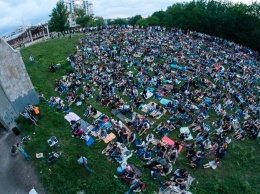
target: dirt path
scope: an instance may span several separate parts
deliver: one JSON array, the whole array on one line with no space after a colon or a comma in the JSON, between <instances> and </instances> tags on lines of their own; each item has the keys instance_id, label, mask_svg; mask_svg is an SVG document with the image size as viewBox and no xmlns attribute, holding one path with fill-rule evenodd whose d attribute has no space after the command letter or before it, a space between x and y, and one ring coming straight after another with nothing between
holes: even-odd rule
<instances>
[{"instance_id":1,"label":"dirt path","mask_svg":"<svg viewBox=\"0 0 260 194\"><path fill-rule=\"evenodd\" d=\"M0 193L9 194L23 194L28 193L33 187L39 194L43 194L45 193L43 188L39 181L39 179L35 172L33 167L31 161L26 161L23 156L19 152L16 156L11 156L10 152L13 144L20 142L20 136L16 136L11 132L4 132L0 133Z\"/></svg>"}]
</instances>

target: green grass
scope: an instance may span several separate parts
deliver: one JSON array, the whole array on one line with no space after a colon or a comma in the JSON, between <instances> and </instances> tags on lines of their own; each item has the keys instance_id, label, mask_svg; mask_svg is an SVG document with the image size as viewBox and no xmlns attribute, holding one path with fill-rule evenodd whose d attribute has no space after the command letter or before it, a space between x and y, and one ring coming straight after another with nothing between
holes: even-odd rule
<instances>
[{"instance_id":1,"label":"green grass","mask_svg":"<svg viewBox=\"0 0 260 194\"><path fill-rule=\"evenodd\" d=\"M87 147L81 140L71 137L69 123L63 118L65 113L57 113L54 107L49 107L46 102L41 101L40 106L41 113L43 117L39 122L39 126L35 126L26 122L23 118L19 118L18 122L23 134L31 136L31 141L25 143L25 148L31 156L41 152L44 153L45 158L39 159L32 157L32 162L36 169L41 181L46 189L47 193L59 193L68 194L83 190L87 193L95 194L104 193L112 193L117 194L126 192L130 185L120 186L120 180L113 177L116 173L116 169L119 165L108 161L106 157L100 153L105 148L106 144L102 142L95 142L91 147ZM188 161L185 157L185 151L183 150L178 158L174 168L180 168L184 167L189 170L192 176L196 178L191 187L191 192L199 194L218 193L260 193L259 181L260 181L259 143L255 140L247 140L244 142L233 140L226 156L221 162L221 164L216 170L199 168L195 170L190 169L186 164ZM58 39L50 40L22 49L21 53L28 72L35 88L38 93L43 92L47 98L59 95L54 91L55 85L55 79L61 79L61 76L72 70L66 59L69 55L75 51L75 45L79 36L73 36L71 41L68 37ZM147 186L143 193L151 194L154 191L158 191L160 180L152 180L148 171L141 169L143 173L143 179ZM89 162L89 166L94 169L95 173L91 174L84 170L81 166L77 164L76 157L77 152L87 157ZM61 156L54 165L49 165L47 162L48 153L52 151L61 152ZM56 148L50 148L46 141L54 134L58 138L61 147ZM108 108L102 107L99 102L95 102L94 98L88 101L100 111L110 116L112 116ZM50 73L48 67L50 63L61 63L61 68L54 73ZM83 118L84 106L76 107L73 104L71 110ZM135 163L139 168L144 164L133 156L129 159L129 163ZM166 121L170 114L166 115L157 120L155 126L162 121ZM33 55L36 61L33 65L29 63L29 55ZM169 136L175 140L179 131L174 131ZM206 122L210 122L217 117L211 112L211 117ZM85 121L91 122L92 118ZM125 95L124 99L129 99ZM134 70L133 68L128 70Z\"/></svg>"}]
</instances>

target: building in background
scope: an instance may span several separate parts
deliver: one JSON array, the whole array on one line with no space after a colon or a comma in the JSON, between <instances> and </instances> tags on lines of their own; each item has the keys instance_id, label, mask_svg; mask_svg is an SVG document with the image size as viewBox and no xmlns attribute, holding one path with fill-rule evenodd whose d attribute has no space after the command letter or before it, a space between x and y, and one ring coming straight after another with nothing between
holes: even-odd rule
<instances>
[{"instance_id":1,"label":"building in background","mask_svg":"<svg viewBox=\"0 0 260 194\"><path fill-rule=\"evenodd\" d=\"M90 1L82 0L61 0L61 2L63 2L67 7L69 12L73 14L74 12L75 14L75 8L80 9L84 9L87 16L88 15L93 16L93 5Z\"/></svg>"},{"instance_id":2,"label":"building in background","mask_svg":"<svg viewBox=\"0 0 260 194\"><path fill-rule=\"evenodd\" d=\"M75 9L84 9L86 14L86 15L93 16L93 5L90 1L82 0L62 0L59 2L63 2L66 5L68 10L70 13L68 20L69 22L70 27L75 27L77 26L76 22Z\"/></svg>"},{"instance_id":3,"label":"building in background","mask_svg":"<svg viewBox=\"0 0 260 194\"><path fill-rule=\"evenodd\" d=\"M28 43L33 42L40 39L49 38L50 36L49 30L47 22L46 23L33 26L27 26L25 25L21 26L13 32L11 34L3 36L2 39L8 43L11 47L15 48L20 47Z\"/></svg>"}]
</instances>

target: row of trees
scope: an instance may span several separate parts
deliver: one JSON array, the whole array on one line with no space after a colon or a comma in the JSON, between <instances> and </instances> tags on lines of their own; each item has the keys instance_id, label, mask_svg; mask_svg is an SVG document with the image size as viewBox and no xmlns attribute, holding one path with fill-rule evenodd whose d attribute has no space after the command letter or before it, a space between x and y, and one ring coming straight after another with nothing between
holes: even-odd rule
<instances>
[{"instance_id":1,"label":"row of trees","mask_svg":"<svg viewBox=\"0 0 260 194\"><path fill-rule=\"evenodd\" d=\"M108 20L108 25L137 25L146 27L149 26L162 26L168 28L166 29L177 28L188 29L220 37L237 42L237 43L251 47L252 49L260 51L260 3L253 2L249 5L241 3L234 3L227 1L223 1L221 2L213 0L200 0L196 1L184 3L177 3L168 7L166 11L160 11L154 12L151 16L144 18L140 15L125 19L120 18L113 20ZM93 17L85 15L83 10L75 10L77 24L83 27L90 26L99 26L104 25L104 20L100 17ZM54 27L58 26L58 29L64 29L59 25L54 25L55 21L66 24L68 15L64 12L65 6L58 3L52 14L50 23Z\"/></svg>"},{"instance_id":2,"label":"row of trees","mask_svg":"<svg viewBox=\"0 0 260 194\"><path fill-rule=\"evenodd\" d=\"M171 6L165 11L160 11L156 12L151 16L145 19L137 21L137 24L148 25L158 25L167 27L169 29L173 27L176 28L188 29L224 38L230 40L234 41L243 45L246 45L254 49L260 51L260 3L255 2L248 5L241 3L234 4L230 2L226 1L219 2L212 0L207 1L203 0L195 1L187 3L178 3Z\"/></svg>"}]
</instances>

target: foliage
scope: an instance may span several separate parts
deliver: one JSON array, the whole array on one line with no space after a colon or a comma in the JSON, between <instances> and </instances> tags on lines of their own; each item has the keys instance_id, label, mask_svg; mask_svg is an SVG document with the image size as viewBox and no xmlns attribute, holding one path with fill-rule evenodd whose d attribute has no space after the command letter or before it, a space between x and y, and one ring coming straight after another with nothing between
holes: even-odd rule
<instances>
[{"instance_id":1,"label":"foliage","mask_svg":"<svg viewBox=\"0 0 260 194\"><path fill-rule=\"evenodd\" d=\"M81 18L85 16L86 16L86 12L85 9L77 8L74 9L75 15L77 18Z\"/></svg>"},{"instance_id":2,"label":"foliage","mask_svg":"<svg viewBox=\"0 0 260 194\"><path fill-rule=\"evenodd\" d=\"M92 17L88 15L84 15L83 17L79 17L76 19L76 23L80 25L81 27L85 27L89 26L90 21L91 23Z\"/></svg>"},{"instance_id":3,"label":"foliage","mask_svg":"<svg viewBox=\"0 0 260 194\"><path fill-rule=\"evenodd\" d=\"M49 22L49 26L52 32L53 31L64 31L68 29L69 27L68 21L69 13L66 6L63 2L57 2L55 9L54 7L50 16L51 18Z\"/></svg>"},{"instance_id":4,"label":"foliage","mask_svg":"<svg viewBox=\"0 0 260 194\"><path fill-rule=\"evenodd\" d=\"M251 47L252 49L260 51L260 2L253 2L249 5L241 3L237 3L235 4L228 1L200 0L186 3L177 3L170 6L168 8L165 12L163 11L158 11L152 14L152 16L145 19L140 19L137 23L142 26L158 25L167 27L168 29L175 28L181 28L187 30L192 30L220 37L229 40Z\"/></svg>"},{"instance_id":5,"label":"foliage","mask_svg":"<svg viewBox=\"0 0 260 194\"><path fill-rule=\"evenodd\" d=\"M89 26L104 26L104 21L103 17L99 17L97 16L92 18L91 16L91 19L88 25Z\"/></svg>"},{"instance_id":6,"label":"foliage","mask_svg":"<svg viewBox=\"0 0 260 194\"><path fill-rule=\"evenodd\" d=\"M138 20L142 19L142 16L141 15L137 15L135 16L134 16L130 18L129 19L128 24L133 26L136 25Z\"/></svg>"},{"instance_id":7,"label":"foliage","mask_svg":"<svg viewBox=\"0 0 260 194\"><path fill-rule=\"evenodd\" d=\"M108 25L121 25L119 26L123 25L127 25L128 23L127 19L122 18L118 18L116 19L109 19L108 21Z\"/></svg>"},{"instance_id":8,"label":"foliage","mask_svg":"<svg viewBox=\"0 0 260 194\"><path fill-rule=\"evenodd\" d=\"M89 15L86 15L86 11L84 9L76 8L75 7L74 13L76 20L75 20L77 24L81 26L81 27L85 27L89 26L89 25L93 19L93 17Z\"/></svg>"}]
</instances>

